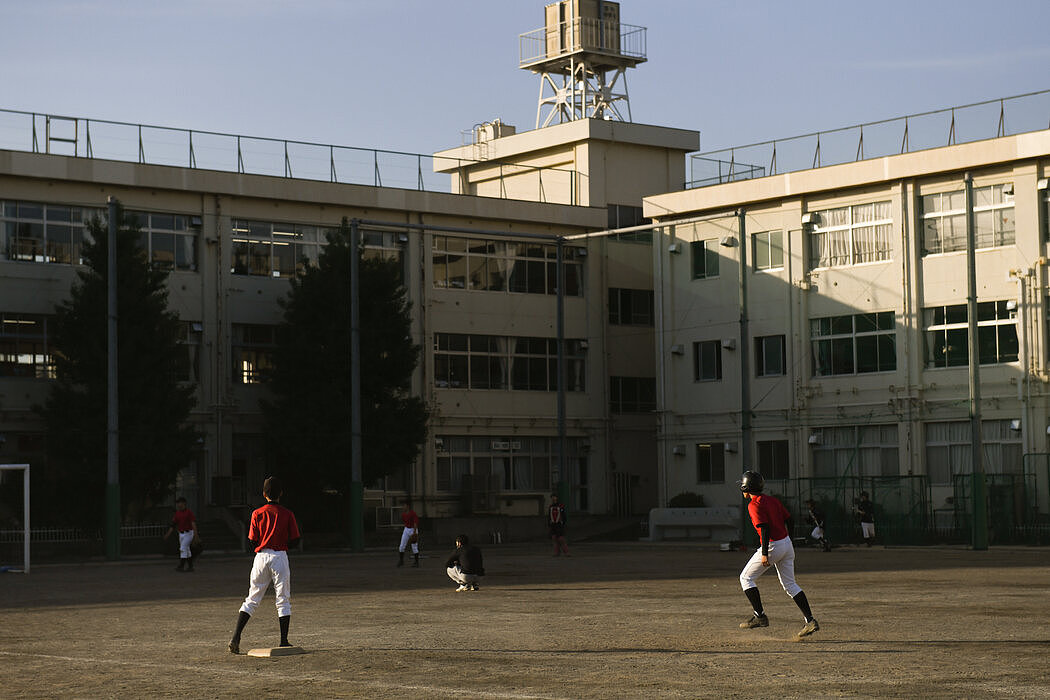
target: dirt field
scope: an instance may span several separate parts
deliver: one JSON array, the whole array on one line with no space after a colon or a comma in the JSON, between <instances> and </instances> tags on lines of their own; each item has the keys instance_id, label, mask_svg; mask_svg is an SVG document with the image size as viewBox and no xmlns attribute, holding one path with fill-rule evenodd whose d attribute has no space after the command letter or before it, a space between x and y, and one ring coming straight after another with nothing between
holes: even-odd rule
<instances>
[{"instance_id":1,"label":"dirt field","mask_svg":"<svg viewBox=\"0 0 1050 700\"><path fill-rule=\"evenodd\" d=\"M7 697L365 697L370 698L921 697L1050 698L1050 623L1046 610L1050 578L1050 550L1015 548L977 552L945 548L798 550L797 573L822 627L813 637L795 641L802 617L770 572L760 584L771 626L743 631L736 626L750 611L736 579L748 553L722 553L705 544L577 544L570 558L553 558L540 544L485 546L487 575L479 592L457 593L442 569L446 552L429 552L419 568L396 569L396 553L292 555L293 597L291 641L308 651L305 655L270 659L230 655L225 649L247 584L251 557L204 555L193 574L175 574L172 558L35 566L31 574L0 574L3 642L0 646L0 695ZM271 591L245 631L241 649L275 646L279 636Z\"/></svg>"}]
</instances>

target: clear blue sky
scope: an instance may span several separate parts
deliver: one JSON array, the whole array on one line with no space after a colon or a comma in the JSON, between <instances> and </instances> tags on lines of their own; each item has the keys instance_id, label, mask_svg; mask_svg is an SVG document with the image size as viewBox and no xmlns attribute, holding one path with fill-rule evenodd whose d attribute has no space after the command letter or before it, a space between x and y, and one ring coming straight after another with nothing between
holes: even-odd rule
<instances>
[{"instance_id":1,"label":"clear blue sky","mask_svg":"<svg viewBox=\"0 0 1050 700\"><path fill-rule=\"evenodd\" d=\"M496 117L523 130L534 128L539 78L518 68L518 34L543 26L545 0L125 0L0 0L4 40L0 42L1 108L422 153L459 145L461 131ZM1050 88L1050 0L886 0L860 3L849 0L621 0L621 21L648 28L648 61L628 74L633 121L700 130L703 151Z\"/></svg>"}]
</instances>

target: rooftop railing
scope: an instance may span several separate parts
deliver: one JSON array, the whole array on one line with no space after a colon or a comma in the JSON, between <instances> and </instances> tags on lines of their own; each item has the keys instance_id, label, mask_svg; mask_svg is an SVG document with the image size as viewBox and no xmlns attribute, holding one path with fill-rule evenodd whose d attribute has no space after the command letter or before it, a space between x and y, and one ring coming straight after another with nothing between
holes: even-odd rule
<instances>
[{"instance_id":1,"label":"rooftop railing","mask_svg":"<svg viewBox=\"0 0 1050 700\"><path fill-rule=\"evenodd\" d=\"M1046 129L1050 128L1050 89L1019 95L786 138L693 154L689 158L688 189L906 153Z\"/></svg>"},{"instance_id":2,"label":"rooftop railing","mask_svg":"<svg viewBox=\"0 0 1050 700\"><path fill-rule=\"evenodd\" d=\"M541 201L575 203L573 172L565 169L535 167L480 159L474 160L283 139L279 139L14 110L0 109L0 149L248 174L448 193L452 191L452 175L435 171L437 167L447 169L483 164L499 184L497 197L510 200L515 189L504 186L507 179L536 178L535 190Z\"/></svg>"},{"instance_id":3,"label":"rooftop railing","mask_svg":"<svg viewBox=\"0 0 1050 700\"><path fill-rule=\"evenodd\" d=\"M594 18L578 18L571 22L563 22L554 27L543 27L519 35L519 67L523 68L548 60L555 59L581 51L628 59L634 62L642 62L646 60L647 44L647 28Z\"/></svg>"}]
</instances>

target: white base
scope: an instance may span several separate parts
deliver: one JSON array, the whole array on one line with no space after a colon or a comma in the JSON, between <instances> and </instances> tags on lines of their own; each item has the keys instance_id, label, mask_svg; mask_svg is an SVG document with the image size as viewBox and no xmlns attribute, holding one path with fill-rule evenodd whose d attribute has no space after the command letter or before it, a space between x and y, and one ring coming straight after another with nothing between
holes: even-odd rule
<instances>
[{"instance_id":1,"label":"white base","mask_svg":"<svg viewBox=\"0 0 1050 700\"><path fill-rule=\"evenodd\" d=\"M293 646L289 647L263 648L252 649L247 652L247 656L260 657L273 657L303 654L306 652L300 647Z\"/></svg>"}]
</instances>

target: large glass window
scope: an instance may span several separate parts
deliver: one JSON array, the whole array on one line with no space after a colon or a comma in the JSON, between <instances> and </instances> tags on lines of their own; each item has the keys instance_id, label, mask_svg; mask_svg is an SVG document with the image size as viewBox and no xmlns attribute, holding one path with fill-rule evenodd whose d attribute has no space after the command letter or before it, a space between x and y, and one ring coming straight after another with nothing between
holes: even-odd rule
<instances>
[{"instance_id":1,"label":"large glass window","mask_svg":"<svg viewBox=\"0 0 1050 700\"><path fill-rule=\"evenodd\" d=\"M894 311L826 317L811 319L810 330L812 348L813 376L843 375L896 370L895 330Z\"/></svg>"},{"instance_id":2,"label":"large glass window","mask_svg":"<svg viewBox=\"0 0 1050 700\"><path fill-rule=\"evenodd\" d=\"M232 274L284 278L300 274L310 262L318 259L321 232L318 227L284 223L238 220L234 220L232 228Z\"/></svg>"},{"instance_id":3,"label":"large glass window","mask_svg":"<svg viewBox=\"0 0 1050 700\"><path fill-rule=\"evenodd\" d=\"M475 239L453 236L434 235L433 239L432 268L434 286L439 288L538 294L557 294L557 245L549 244ZM563 268L565 276L565 295L570 296L583 296L583 271L585 256L581 247L563 247Z\"/></svg>"},{"instance_id":4,"label":"large glass window","mask_svg":"<svg viewBox=\"0 0 1050 700\"><path fill-rule=\"evenodd\" d=\"M436 437L437 449L437 490L442 492L476 490L492 492L514 491L547 492L552 484L552 468L557 462L559 440L555 437L488 436L480 437L440 435ZM585 450L580 438L566 438L566 477L570 478L583 472L581 461L585 460Z\"/></svg>"},{"instance_id":5,"label":"large glass window","mask_svg":"<svg viewBox=\"0 0 1050 700\"><path fill-rule=\"evenodd\" d=\"M950 485L955 475L970 474L973 470L971 428L970 420L926 423L926 461L930 485ZM987 473L1022 473L1022 456L1021 433L1010 429L1011 420L981 420L981 439L984 468Z\"/></svg>"},{"instance_id":6,"label":"large glass window","mask_svg":"<svg viewBox=\"0 0 1050 700\"><path fill-rule=\"evenodd\" d=\"M924 195L921 199L923 227L923 255L966 250L966 222L965 191L961 189L956 191ZM1015 223L1013 187L1012 183L973 188L976 248L988 248L1014 244L1015 240Z\"/></svg>"},{"instance_id":7,"label":"large glass window","mask_svg":"<svg viewBox=\"0 0 1050 700\"><path fill-rule=\"evenodd\" d=\"M756 376L780 376L786 374L785 335L774 335L772 336L761 336L755 338L755 360Z\"/></svg>"},{"instance_id":8,"label":"large glass window","mask_svg":"<svg viewBox=\"0 0 1050 700\"><path fill-rule=\"evenodd\" d=\"M694 374L694 381L717 381L722 379L721 345L719 340L694 342L693 346Z\"/></svg>"},{"instance_id":9,"label":"large glass window","mask_svg":"<svg viewBox=\"0 0 1050 700\"><path fill-rule=\"evenodd\" d=\"M784 268L783 243L783 231L770 231L757 233L752 236L753 266L755 270L767 270Z\"/></svg>"},{"instance_id":10,"label":"large glass window","mask_svg":"<svg viewBox=\"0 0 1050 700\"><path fill-rule=\"evenodd\" d=\"M814 477L895 476L899 474L897 426L893 424L878 425L824 427L815 429L809 442L813 452Z\"/></svg>"},{"instance_id":11,"label":"large glass window","mask_svg":"<svg viewBox=\"0 0 1050 700\"><path fill-rule=\"evenodd\" d=\"M757 453L757 463L758 470L766 479L781 480L790 478L789 442L785 440L756 441Z\"/></svg>"},{"instance_id":12,"label":"large glass window","mask_svg":"<svg viewBox=\"0 0 1050 700\"><path fill-rule=\"evenodd\" d=\"M83 264L82 249L86 235L86 225L97 210L60 205L12 201L0 201L0 256L7 260L46 263Z\"/></svg>"},{"instance_id":13,"label":"large glass window","mask_svg":"<svg viewBox=\"0 0 1050 700\"><path fill-rule=\"evenodd\" d=\"M443 333L435 333L434 367L435 386L442 388L497 389L557 391L557 340L549 338L510 337ZM583 340L565 340L566 391L585 391L586 344Z\"/></svg>"},{"instance_id":14,"label":"large glass window","mask_svg":"<svg viewBox=\"0 0 1050 700\"><path fill-rule=\"evenodd\" d=\"M0 377L19 377L43 379L53 379L55 375L54 359L49 346L49 334L48 329L50 317L41 315L12 313L0 313Z\"/></svg>"},{"instance_id":15,"label":"large glass window","mask_svg":"<svg viewBox=\"0 0 1050 700\"><path fill-rule=\"evenodd\" d=\"M615 325L631 325L654 326L654 294L653 290L609 288L609 323Z\"/></svg>"},{"instance_id":16,"label":"large glass window","mask_svg":"<svg viewBox=\"0 0 1050 700\"><path fill-rule=\"evenodd\" d=\"M808 235L811 268L843 266L891 259L892 251L891 241L892 223L890 201L884 201L859 205L840 207L812 212L815 223Z\"/></svg>"},{"instance_id":17,"label":"large glass window","mask_svg":"<svg viewBox=\"0 0 1050 700\"><path fill-rule=\"evenodd\" d=\"M646 413L654 411L656 407L656 389L655 378L647 377L625 377L611 376L610 381L611 409L612 413Z\"/></svg>"},{"instance_id":18,"label":"large glass window","mask_svg":"<svg viewBox=\"0 0 1050 700\"><path fill-rule=\"evenodd\" d=\"M692 241L690 244L692 279L705 279L719 276L719 255L717 251L717 240L702 240L700 241Z\"/></svg>"},{"instance_id":19,"label":"large glass window","mask_svg":"<svg viewBox=\"0 0 1050 700\"><path fill-rule=\"evenodd\" d=\"M255 384L264 382L273 367L273 360L276 343L276 326L251 324L232 324L233 344L234 377L236 382L244 384Z\"/></svg>"},{"instance_id":20,"label":"large glass window","mask_svg":"<svg viewBox=\"0 0 1050 700\"><path fill-rule=\"evenodd\" d=\"M724 483L725 477L724 443L720 442L705 442L696 444L696 480L698 484L709 483Z\"/></svg>"},{"instance_id":21,"label":"large glass window","mask_svg":"<svg viewBox=\"0 0 1050 700\"><path fill-rule=\"evenodd\" d=\"M969 365L968 314L966 304L923 308L926 367L931 368L942 367L965 366ZM977 303L979 364L993 364L1018 361L1018 343L1016 323L1016 304L1009 301L1002 300Z\"/></svg>"},{"instance_id":22,"label":"large glass window","mask_svg":"<svg viewBox=\"0 0 1050 700\"><path fill-rule=\"evenodd\" d=\"M140 230L140 244L147 253L147 258L154 269L178 271L195 271L197 267L197 247L199 219L194 227L195 220L185 215L130 211L127 216L135 221Z\"/></svg>"},{"instance_id":23,"label":"large glass window","mask_svg":"<svg viewBox=\"0 0 1050 700\"><path fill-rule=\"evenodd\" d=\"M608 228L613 229L633 227L652 223L651 220L642 216L642 210L641 206L609 204L607 207L608 211ZM615 234L615 240L628 242L648 244L652 244L652 230L631 232Z\"/></svg>"}]
</instances>

